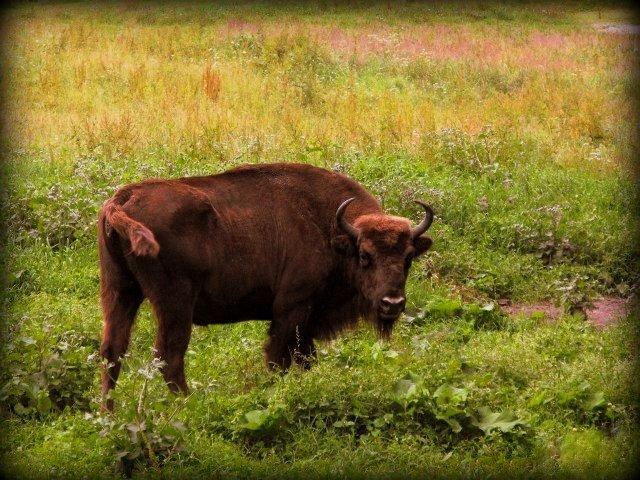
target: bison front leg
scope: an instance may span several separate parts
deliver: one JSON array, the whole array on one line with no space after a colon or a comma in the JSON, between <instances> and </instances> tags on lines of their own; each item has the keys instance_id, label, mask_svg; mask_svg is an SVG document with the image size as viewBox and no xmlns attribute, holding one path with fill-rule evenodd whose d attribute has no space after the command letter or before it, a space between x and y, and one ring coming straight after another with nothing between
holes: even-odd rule
<instances>
[{"instance_id":1,"label":"bison front leg","mask_svg":"<svg viewBox=\"0 0 640 480\"><path fill-rule=\"evenodd\" d=\"M274 317L269 330L269 337L265 347L265 358L268 368L273 369L279 368L286 370L290 367L292 360L306 369L310 368L311 362L315 355L315 347L307 326L310 308L305 307L295 309Z\"/></svg>"},{"instance_id":2,"label":"bison front leg","mask_svg":"<svg viewBox=\"0 0 640 480\"><path fill-rule=\"evenodd\" d=\"M296 337L293 352L293 360L304 369L307 370L311 368L312 362L316 357L316 348L312 337L307 328L299 328L296 332Z\"/></svg>"}]
</instances>

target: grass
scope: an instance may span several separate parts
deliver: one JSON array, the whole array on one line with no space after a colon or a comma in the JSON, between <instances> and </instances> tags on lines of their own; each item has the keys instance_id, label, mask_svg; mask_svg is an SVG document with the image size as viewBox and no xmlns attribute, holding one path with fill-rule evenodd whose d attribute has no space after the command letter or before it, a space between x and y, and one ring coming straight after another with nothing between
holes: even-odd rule
<instances>
[{"instance_id":1,"label":"grass","mask_svg":"<svg viewBox=\"0 0 640 480\"><path fill-rule=\"evenodd\" d=\"M635 37L598 32L593 23L632 22L630 11L608 5L453 3L343 6L329 2L315 4L105 4L96 9L82 3L15 6L4 11L4 61L6 190L2 193L7 291L3 298L2 449L4 473L17 478L113 477L128 473L141 478L234 477L491 477L626 478L632 474L638 449L633 316L603 330L573 314L551 324L541 315L507 317L499 311L498 300L563 303L568 312L601 295L628 295L639 281L635 183L630 179L637 148L631 99ZM408 286L408 310L389 343L380 343L366 326L321 346L318 362L311 371L272 375L263 367L261 347L268 325L258 322L196 329L187 356L187 373L193 392L187 399L170 396L150 361L155 326L149 306L143 305L115 397L117 409L112 417L97 411L100 327L95 221L98 208L120 185L145 178L217 173L244 162L306 162L347 173L378 195L387 211L419 219L412 198L427 200L436 210L433 250L413 267Z\"/></svg>"}]
</instances>

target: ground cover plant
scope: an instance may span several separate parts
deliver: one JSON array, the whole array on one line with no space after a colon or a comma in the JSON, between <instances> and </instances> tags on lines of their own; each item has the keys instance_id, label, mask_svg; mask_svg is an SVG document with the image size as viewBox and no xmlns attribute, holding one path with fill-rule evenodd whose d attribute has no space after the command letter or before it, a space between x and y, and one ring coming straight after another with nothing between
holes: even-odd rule
<instances>
[{"instance_id":1,"label":"ground cover plant","mask_svg":"<svg viewBox=\"0 0 640 480\"><path fill-rule=\"evenodd\" d=\"M637 146L631 97L637 36L600 26L633 22L630 11L606 4L384 3L346 7L331 1L310 5L158 3L16 5L3 12L4 180L2 199L4 282L0 389L2 473L17 478L135 478L462 477L515 477L624 478L632 474L638 449L633 314L601 329L583 318L597 297L629 297L638 283L637 200L632 173ZM407 290L409 305L390 342L382 342L365 326L319 348L318 361L308 373L294 368L285 376L267 372L260 349L268 324L257 322L195 329L186 360L192 392L187 398L169 395L152 360L154 321L148 304L143 305L114 398L117 410L110 416L98 411L100 318L95 220L100 204L122 184L146 178L218 173L240 163L274 161L304 162L347 173L378 195L387 210L418 220L420 213L410 201L421 197L436 210L432 250L413 267ZM510 316L504 305L556 303L566 314L552 321L541 311Z\"/></svg>"}]
</instances>

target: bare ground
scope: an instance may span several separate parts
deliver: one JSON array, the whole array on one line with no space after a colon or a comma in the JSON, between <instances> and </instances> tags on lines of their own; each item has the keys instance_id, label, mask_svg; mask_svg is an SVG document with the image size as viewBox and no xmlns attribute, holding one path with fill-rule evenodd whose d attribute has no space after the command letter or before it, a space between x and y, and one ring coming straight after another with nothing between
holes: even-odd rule
<instances>
[{"instance_id":1,"label":"bare ground","mask_svg":"<svg viewBox=\"0 0 640 480\"><path fill-rule=\"evenodd\" d=\"M608 33L615 34L632 35L636 35L640 34L640 25L622 23L618 24L610 24L600 23L593 25L597 30Z\"/></svg>"},{"instance_id":2,"label":"bare ground","mask_svg":"<svg viewBox=\"0 0 640 480\"><path fill-rule=\"evenodd\" d=\"M603 297L594 302L594 306L586 311L588 321L597 326L602 327L613 324L622 319L629 314L631 307L631 302L629 298L609 297ZM554 321L560 318L564 312L562 308L555 305L549 302L545 302L530 304L518 304L512 305L505 302L501 302L501 307L507 314L512 315L524 314L528 316L536 312L542 312L549 321Z\"/></svg>"}]
</instances>

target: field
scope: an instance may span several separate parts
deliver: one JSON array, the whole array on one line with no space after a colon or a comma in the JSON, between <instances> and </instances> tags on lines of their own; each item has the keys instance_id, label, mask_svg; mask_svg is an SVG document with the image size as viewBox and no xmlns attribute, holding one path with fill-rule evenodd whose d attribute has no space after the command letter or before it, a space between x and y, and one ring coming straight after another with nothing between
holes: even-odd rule
<instances>
[{"instance_id":1,"label":"field","mask_svg":"<svg viewBox=\"0 0 640 480\"><path fill-rule=\"evenodd\" d=\"M2 201L4 281L0 389L2 470L10 478L263 478L551 477L556 478L628 478L637 466L637 328L632 313L602 328L583 315L597 298L629 298L640 280L634 162L638 153L633 70L640 37L601 28L604 24L633 23L632 12L606 4L384 3L346 7L327 1L311 5L157 3L16 5L3 11L3 179ZM266 321L195 329L187 356L187 375L192 391L188 398L169 395L152 359L154 320L148 304L142 306L117 390L114 415L99 413L100 321L95 221L100 205L121 185L146 178L218 173L239 164L274 161L303 162L347 173L378 196L388 212L419 220L414 198L431 203L436 213L432 250L413 266L408 285L408 308L389 342L380 341L366 324L320 346L317 363L307 372L294 368L286 376L267 372L262 358ZM549 318L549 305L563 309L560 318Z\"/></svg>"}]
</instances>

